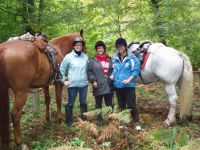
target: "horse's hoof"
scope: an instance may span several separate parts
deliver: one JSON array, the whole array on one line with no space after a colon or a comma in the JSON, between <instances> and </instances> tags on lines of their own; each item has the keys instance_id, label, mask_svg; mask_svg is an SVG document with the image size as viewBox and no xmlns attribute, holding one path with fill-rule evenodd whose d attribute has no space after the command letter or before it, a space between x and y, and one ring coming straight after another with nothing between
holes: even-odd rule
<instances>
[{"instance_id":1,"label":"horse's hoof","mask_svg":"<svg viewBox=\"0 0 200 150\"><path fill-rule=\"evenodd\" d=\"M179 118L178 123L178 124L182 125L180 124L186 124L192 121L193 116L191 115L193 114L188 114L190 115L183 116Z\"/></svg>"},{"instance_id":2,"label":"horse's hoof","mask_svg":"<svg viewBox=\"0 0 200 150\"><path fill-rule=\"evenodd\" d=\"M24 143L20 145L20 150L29 150L29 147L25 144Z\"/></svg>"},{"instance_id":3,"label":"horse's hoof","mask_svg":"<svg viewBox=\"0 0 200 150\"><path fill-rule=\"evenodd\" d=\"M191 115L186 116L186 120L189 122L192 122L193 117L192 113Z\"/></svg>"},{"instance_id":4,"label":"horse's hoof","mask_svg":"<svg viewBox=\"0 0 200 150\"><path fill-rule=\"evenodd\" d=\"M167 127L173 126L174 125L176 121L172 121L168 119L170 118L167 118L164 122L164 126Z\"/></svg>"}]
</instances>

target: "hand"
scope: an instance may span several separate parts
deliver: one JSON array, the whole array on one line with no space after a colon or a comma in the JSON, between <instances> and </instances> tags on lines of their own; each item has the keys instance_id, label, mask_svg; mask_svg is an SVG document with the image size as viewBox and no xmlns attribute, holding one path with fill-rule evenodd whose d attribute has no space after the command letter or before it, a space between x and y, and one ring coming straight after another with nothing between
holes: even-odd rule
<instances>
[{"instance_id":1,"label":"hand","mask_svg":"<svg viewBox=\"0 0 200 150\"><path fill-rule=\"evenodd\" d=\"M122 83L124 84L128 84L130 82L127 78L127 80L123 80Z\"/></svg>"},{"instance_id":2,"label":"hand","mask_svg":"<svg viewBox=\"0 0 200 150\"><path fill-rule=\"evenodd\" d=\"M95 80L93 83L93 87L96 88L97 88L97 82Z\"/></svg>"},{"instance_id":3,"label":"hand","mask_svg":"<svg viewBox=\"0 0 200 150\"><path fill-rule=\"evenodd\" d=\"M69 87L70 83L69 81L64 81L64 86Z\"/></svg>"},{"instance_id":4,"label":"hand","mask_svg":"<svg viewBox=\"0 0 200 150\"><path fill-rule=\"evenodd\" d=\"M110 76L110 80L114 80L114 77L112 76Z\"/></svg>"},{"instance_id":5,"label":"hand","mask_svg":"<svg viewBox=\"0 0 200 150\"><path fill-rule=\"evenodd\" d=\"M126 80L123 80L122 82L123 84L127 84L131 82L133 80L133 76L132 76Z\"/></svg>"}]
</instances>

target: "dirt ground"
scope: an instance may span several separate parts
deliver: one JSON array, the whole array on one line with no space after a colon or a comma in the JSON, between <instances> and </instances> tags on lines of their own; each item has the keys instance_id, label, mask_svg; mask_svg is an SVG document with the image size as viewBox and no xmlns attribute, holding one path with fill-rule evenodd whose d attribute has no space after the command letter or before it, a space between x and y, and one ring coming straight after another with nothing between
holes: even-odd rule
<instances>
[{"instance_id":1,"label":"dirt ground","mask_svg":"<svg viewBox=\"0 0 200 150\"><path fill-rule=\"evenodd\" d=\"M35 116L32 111L32 105L31 100L28 100L23 110L22 122L21 120L23 138L28 144L33 149L37 150L42 149L58 150L73 149L83 149L83 148L78 147L74 148L73 142L77 143L81 142L80 138L83 138L84 143L91 149L130 149L130 147L117 148L117 143L112 144L112 145L105 148L102 148L102 142L101 145L96 144L90 141L95 139L92 137L85 137L83 133L76 129L77 128L68 129L64 123L59 126L56 122L56 108L54 92L54 88L51 86L50 91L52 100L51 105L51 118L52 118L50 123L46 122L44 116L44 100L40 101L40 112ZM131 123L127 125L126 131L131 135L131 137L135 142L131 143L136 146L131 149L159 149L158 147L163 145L163 141L158 140L156 144L156 148L153 147L149 138L154 130L158 131L166 128L163 122L166 118L168 113L169 108L169 104L162 83L147 85L138 85L137 92L137 105L140 115L140 120L143 128L140 133L134 131L134 124ZM194 93L194 97L192 109L193 117L192 123L188 125L178 126L176 125L170 129L176 128L177 132L176 138L179 134L178 133L183 131L189 135L189 140L195 140L200 139L200 93ZM94 102L92 94L90 88L88 96L88 106L94 108ZM66 96L64 96L64 100L62 106L63 117L63 121L65 120L64 113L64 106L66 102ZM75 108L75 116L79 115L78 107L80 105L77 101ZM13 133L11 137L12 141L12 148L15 149ZM40 99L44 98L42 91L40 91ZM75 137L79 137L78 139L74 141ZM116 105L116 98L113 99ZM178 108L177 110L177 118L178 116ZM125 141L127 146L129 144ZM73 141L70 144L69 141ZM122 139L124 137L119 137Z\"/></svg>"}]
</instances>

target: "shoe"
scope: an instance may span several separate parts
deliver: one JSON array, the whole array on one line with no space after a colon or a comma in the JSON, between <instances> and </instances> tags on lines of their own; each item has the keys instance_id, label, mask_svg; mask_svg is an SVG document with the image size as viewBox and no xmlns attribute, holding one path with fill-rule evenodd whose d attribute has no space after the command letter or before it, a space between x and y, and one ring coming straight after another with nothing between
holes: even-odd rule
<instances>
[{"instance_id":1,"label":"shoe","mask_svg":"<svg viewBox=\"0 0 200 150\"><path fill-rule=\"evenodd\" d=\"M140 131L141 129L140 123L138 122L136 122L135 125L135 129L136 131Z\"/></svg>"}]
</instances>

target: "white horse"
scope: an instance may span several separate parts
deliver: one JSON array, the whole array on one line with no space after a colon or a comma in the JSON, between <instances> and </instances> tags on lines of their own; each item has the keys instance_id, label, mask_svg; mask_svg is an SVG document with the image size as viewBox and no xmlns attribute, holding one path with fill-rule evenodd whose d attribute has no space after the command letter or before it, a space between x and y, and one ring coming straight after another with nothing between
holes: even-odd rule
<instances>
[{"instance_id":1,"label":"white horse","mask_svg":"<svg viewBox=\"0 0 200 150\"><path fill-rule=\"evenodd\" d=\"M177 98L178 100L176 89L175 87L177 83L180 83L180 97L179 95L180 103L180 118L183 119L188 119L191 121L192 116L191 111L192 102L193 98L193 72L191 63L187 55L182 52L178 51L174 48L168 47L160 43L148 43L147 41L147 44L143 44L143 47L147 47L146 48L150 54L146 63L146 64L142 70L141 68L141 76L142 80L145 84L152 83L158 80L162 81L164 83L166 92L170 103L170 107L167 119L165 119L165 123L169 126L175 123L176 121L176 112ZM141 45L137 43L138 44L130 43L129 47L133 53L137 51Z\"/></svg>"}]
</instances>

